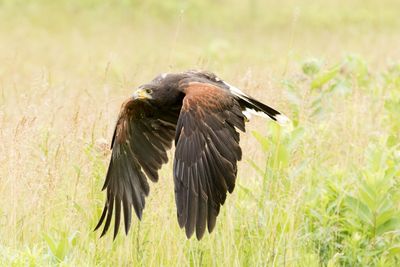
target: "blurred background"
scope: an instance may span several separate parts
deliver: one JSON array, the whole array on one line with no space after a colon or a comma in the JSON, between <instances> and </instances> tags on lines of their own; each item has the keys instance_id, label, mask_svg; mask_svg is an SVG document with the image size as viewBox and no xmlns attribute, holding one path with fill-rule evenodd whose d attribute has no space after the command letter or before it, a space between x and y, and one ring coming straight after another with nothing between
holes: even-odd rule
<instances>
[{"instance_id":1,"label":"blurred background","mask_svg":"<svg viewBox=\"0 0 400 267\"><path fill-rule=\"evenodd\" d=\"M259 0L192 0L124 0L116 1L82 0L36 1L0 0L0 196L0 266L43 266L59 264L63 266L158 266L162 265L195 266L395 266L400 264L399 166L400 114L400 2L396 0L281 1ZM202 241L187 240L177 223L173 192L172 163L162 169L160 182L152 185L142 223L134 219L131 233L126 237L121 233L113 243L111 235L101 239L92 231L100 215L105 195L101 190L109 158L108 146L120 105L136 87L163 72L183 71L188 69L205 69L214 72L228 82L288 115L292 121L291 127L279 127L275 123L256 118L247 125L247 134L241 136L244 159L240 162L236 189L221 210L214 233L204 237Z\"/></svg>"}]
</instances>

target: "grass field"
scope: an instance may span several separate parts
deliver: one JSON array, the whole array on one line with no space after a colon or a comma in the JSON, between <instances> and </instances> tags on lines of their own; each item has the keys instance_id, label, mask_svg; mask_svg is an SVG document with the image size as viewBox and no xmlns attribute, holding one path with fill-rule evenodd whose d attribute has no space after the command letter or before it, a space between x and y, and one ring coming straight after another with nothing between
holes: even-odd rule
<instances>
[{"instance_id":1,"label":"grass field","mask_svg":"<svg viewBox=\"0 0 400 267\"><path fill-rule=\"evenodd\" d=\"M104 2L92 0L23 1L0 0L0 266L9 266L334 266L400 266L400 30L400 2L395 0L281 1L266 0L232 1L125 0ZM140 84L148 81L159 73L195 68L212 70L225 80L291 117L292 125L281 127L270 121L254 118L247 126L247 133L240 136L244 157L240 163L236 188L221 210L214 232L199 242L195 239L187 240L176 219L171 161L161 170L160 181L152 185L142 222L134 218L129 236L120 234L113 243L111 234L99 240L100 232L93 232L106 196L101 190L110 154L107 148L121 102Z\"/></svg>"}]
</instances>

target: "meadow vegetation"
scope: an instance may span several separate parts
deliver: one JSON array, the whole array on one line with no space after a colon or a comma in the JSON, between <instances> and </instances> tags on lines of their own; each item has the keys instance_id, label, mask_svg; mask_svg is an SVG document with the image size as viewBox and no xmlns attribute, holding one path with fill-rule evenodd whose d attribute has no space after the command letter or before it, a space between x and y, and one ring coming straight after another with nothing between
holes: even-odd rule
<instances>
[{"instance_id":1,"label":"meadow vegetation","mask_svg":"<svg viewBox=\"0 0 400 267\"><path fill-rule=\"evenodd\" d=\"M0 0L0 266L7 266L364 266L400 266L400 48L400 3L394 0L300 1L281 0L217 1L140 0L106 1L86 0L36 1ZM134 218L129 236L120 233L113 243L111 234L99 240L99 232L93 232L103 206L105 195L101 190L110 154L108 147L120 103L133 92L134 88L159 73L195 68L215 71L219 76L289 116L292 122L286 127L254 117L241 137L244 158L240 163L236 187L221 210L214 232L199 242L195 239L187 240L176 219L171 162L162 169L159 183L152 184L142 222Z\"/></svg>"}]
</instances>

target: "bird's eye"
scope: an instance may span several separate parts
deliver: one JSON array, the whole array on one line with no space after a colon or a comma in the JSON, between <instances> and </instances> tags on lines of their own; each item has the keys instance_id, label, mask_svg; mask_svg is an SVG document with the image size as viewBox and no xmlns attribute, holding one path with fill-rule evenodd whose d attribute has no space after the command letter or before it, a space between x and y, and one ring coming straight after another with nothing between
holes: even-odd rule
<instances>
[{"instance_id":1,"label":"bird's eye","mask_svg":"<svg viewBox=\"0 0 400 267\"><path fill-rule=\"evenodd\" d=\"M150 94L154 91L151 89L145 89L145 92L148 94Z\"/></svg>"}]
</instances>

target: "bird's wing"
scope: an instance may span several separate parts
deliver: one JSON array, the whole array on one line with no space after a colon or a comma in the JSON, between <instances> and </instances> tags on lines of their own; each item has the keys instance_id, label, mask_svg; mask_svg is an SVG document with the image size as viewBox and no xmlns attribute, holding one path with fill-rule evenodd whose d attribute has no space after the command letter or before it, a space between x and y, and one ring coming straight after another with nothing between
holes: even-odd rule
<instances>
[{"instance_id":1,"label":"bird's wing","mask_svg":"<svg viewBox=\"0 0 400 267\"><path fill-rule=\"evenodd\" d=\"M127 234L130 227L133 207L138 218L141 219L143 209L145 205L145 197L149 192L149 185L147 181L146 176L154 182L158 180L158 171L164 163L168 160L166 151L171 148L174 137L179 110L171 110L163 112L159 112L145 102L137 100L130 99L123 104L115 129L112 141L112 154L103 189L107 189L107 199L100 219L95 229L96 230L105 222L102 236L106 233L110 225L114 209L115 212L114 239L118 232L121 216L121 202L124 215L125 231Z\"/></svg>"},{"instance_id":2,"label":"bird's wing","mask_svg":"<svg viewBox=\"0 0 400 267\"><path fill-rule=\"evenodd\" d=\"M207 226L209 233L213 230L220 207L225 202L227 191L232 192L234 188L237 171L237 161L241 159L241 150L239 146L239 134L236 129L244 130L244 116L237 101L227 90L222 89L215 85L198 82L190 82L183 90L185 94L176 129L175 142L176 147L174 165L175 200L176 200L178 221L181 228L185 227L187 238L191 236L196 228L197 239L201 239Z\"/></svg>"}]
</instances>

